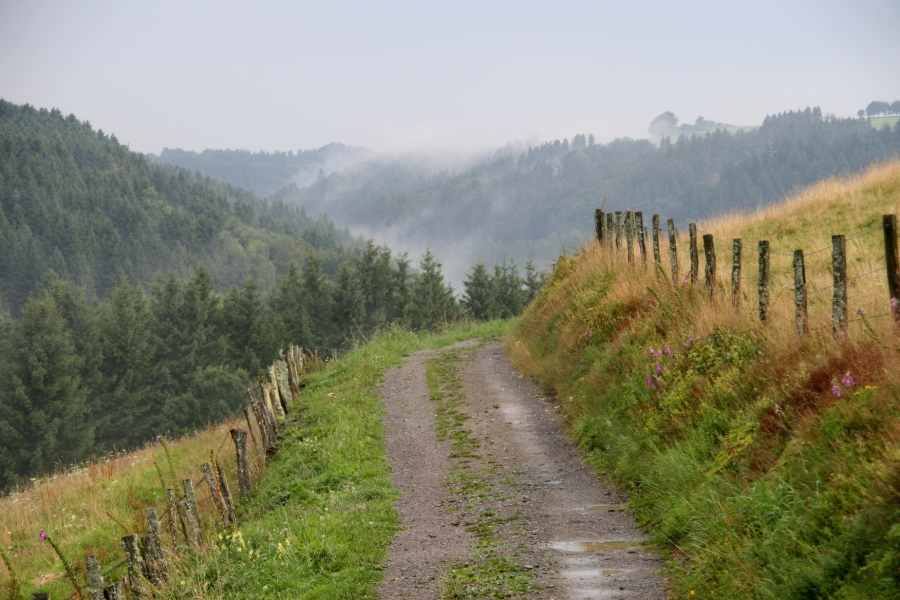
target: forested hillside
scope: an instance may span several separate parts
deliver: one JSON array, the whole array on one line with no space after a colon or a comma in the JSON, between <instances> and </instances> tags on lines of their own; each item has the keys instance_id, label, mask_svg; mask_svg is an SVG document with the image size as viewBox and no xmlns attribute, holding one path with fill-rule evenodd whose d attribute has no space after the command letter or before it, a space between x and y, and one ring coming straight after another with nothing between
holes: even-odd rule
<instances>
[{"instance_id":1,"label":"forested hillside","mask_svg":"<svg viewBox=\"0 0 900 600\"><path fill-rule=\"evenodd\" d=\"M158 272L171 270L185 277L201 262L210 270L215 287L223 290L253 274L265 288L271 286L292 259L302 261L315 250L329 272L336 273L339 264L363 244L322 217L317 220L281 202L261 201L252 194L210 180L204 181L182 169L155 165L109 136L70 115L0 101L0 289L4 306L17 315L30 295L58 277L83 284L89 297L104 296L125 277L138 284L150 284Z\"/></svg>"},{"instance_id":2,"label":"forested hillside","mask_svg":"<svg viewBox=\"0 0 900 600\"><path fill-rule=\"evenodd\" d=\"M158 156L153 154L147 156L151 161L172 164L256 193L265 196L293 182L308 185L316 180L320 170L328 172L345 168L370 156L372 152L366 149L332 143L317 149L282 152L253 152L246 150L206 150L197 152L166 148Z\"/></svg>"},{"instance_id":3,"label":"forested hillside","mask_svg":"<svg viewBox=\"0 0 900 600\"><path fill-rule=\"evenodd\" d=\"M509 255L521 264L530 258L543 268L558 255L561 246L572 246L590 234L591 222L586 217L607 198L607 209L630 209L663 214L682 223L711 215L774 203L800 187L830 176L852 173L900 152L900 128L873 129L865 119L826 118L818 108L779 114L766 118L761 127L751 131L719 131L663 139L658 146L646 140L621 139L602 145L580 134L569 140L549 142L521 153L498 152L495 158L458 175L437 180L410 190L389 191L390 174L369 171L363 186L358 170L331 174L305 189L292 185L274 195L289 204L326 210L337 221L359 230L376 232L391 244L417 248L429 245L441 256L456 254L464 266L480 258L494 263Z\"/></svg>"},{"instance_id":4,"label":"forested hillside","mask_svg":"<svg viewBox=\"0 0 900 600\"><path fill-rule=\"evenodd\" d=\"M226 417L242 404L247 382L289 342L325 357L350 347L393 323L422 331L468 316L478 319L517 315L542 282L530 267L523 279L514 264L502 263L490 274L484 264L475 267L462 300L445 281L439 260L428 250L415 266L405 253L394 255L389 248L354 238L323 217L314 220L279 201L261 201L254 194L174 167L155 165L75 117L0 101L0 284L6 309L0 316L0 458L0 490L19 478L49 471L118 448L131 447L161 433L181 434Z\"/></svg>"}]
</instances>

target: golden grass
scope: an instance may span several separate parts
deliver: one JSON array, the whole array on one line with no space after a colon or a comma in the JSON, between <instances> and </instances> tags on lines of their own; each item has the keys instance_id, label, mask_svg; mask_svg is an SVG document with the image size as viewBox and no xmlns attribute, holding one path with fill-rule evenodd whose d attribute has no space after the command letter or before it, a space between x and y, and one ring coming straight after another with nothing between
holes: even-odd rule
<instances>
[{"instance_id":1,"label":"golden grass","mask_svg":"<svg viewBox=\"0 0 900 600\"><path fill-rule=\"evenodd\" d=\"M65 597L71 593L62 565L50 546L38 540L40 532L45 531L60 547L69 560L83 569L84 555L95 552L104 570L125 559L120 538L129 533L146 534L145 508L155 507L165 525L166 494L154 463L158 464L165 478L171 477L166 454L160 443L154 442L136 451L117 454L83 466L73 471L40 478L0 499L0 539L26 591L50 591L53 597ZM202 516L207 524L219 519L205 485L199 485L202 477L199 465L210 460L210 451L222 448L220 459L236 493L236 472L233 443L228 430L236 425L234 421L206 428L191 437L168 443L179 490L182 478L190 477L195 483ZM124 570L118 570L112 580L120 580ZM9 575L0 566L1 580Z\"/></svg>"}]
</instances>

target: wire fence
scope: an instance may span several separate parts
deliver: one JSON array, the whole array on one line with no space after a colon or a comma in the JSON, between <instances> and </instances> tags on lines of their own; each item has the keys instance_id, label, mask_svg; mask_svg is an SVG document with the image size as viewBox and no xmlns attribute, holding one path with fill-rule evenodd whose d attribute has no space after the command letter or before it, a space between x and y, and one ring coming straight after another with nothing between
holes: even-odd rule
<instances>
[{"instance_id":1,"label":"wire fence","mask_svg":"<svg viewBox=\"0 0 900 600\"><path fill-rule=\"evenodd\" d=\"M705 279L711 297L715 293L716 269L715 241L731 248L732 268L732 301L738 309L741 301L740 281L756 282L760 292L760 316L772 315L795 324L800 334L808 328L807 299L828 292L832 294L832 327L836 333L846 331L846 324L891 316L900 324L900 260L898 256L898 231L896 215L884 215L881 224L851 236L832 235L832 244L805 253L800 249L790 253L770 248L768 240L761 240L759 246L760 272L755 276L742 275L742 254L744 247L741 238L729 240L709 234L701 236L694 222L689 225L689 258L687 262L689 273L683 281L698 282ZM847 291L852 282L886 271L890 311L872 316L857 312L857 318L849 319L847 313ZM635 232L624 229L633 225L630 211L623 211L624 219L604 218L603 210L598 210L595 216L597 241L609 251L624 256L623 241L628 243L627 251L628 261L637 261L636 253L631 244ZM884 259L881 265L851 276L847 274L847 244L880 232L884 234ZM660 259L668 254L673 281L682 268L678 261L678 233L669 219L665 230L659 227L660 221L659 215L653 215L652 246L660 251L653 256L658 271L665 273ZM833 283L808 290L806 263L809 258L830 251ZM789 291L795 295L796 316L792 319L768 308L770 291ZM770 273L770 256L791 258L791 269ZM648 259L640 245L641 260L646 264ZM705 259L704 268L698 266L701 253ZM779 275L790 278L786 283ZM663 248L668 243L668 252Z\"/></svg>"}]
</instances>

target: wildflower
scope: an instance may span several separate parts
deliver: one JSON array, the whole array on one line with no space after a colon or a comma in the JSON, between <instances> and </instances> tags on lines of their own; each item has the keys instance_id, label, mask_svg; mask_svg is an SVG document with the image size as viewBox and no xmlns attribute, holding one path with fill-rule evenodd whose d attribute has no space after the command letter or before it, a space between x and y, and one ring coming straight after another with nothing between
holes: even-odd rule
<instances>
[{"instance_id":1,"label":"wildflower","mask_svg":"<svg viewBox=\"0 0 900 600\"><path fill-rule=\"evenodd\" d=\"M688 343L693 343L694 341L694 336L692 335L687 339Z\"/></svg>"},{"instance_id":2,"label":"wildflower","mask_svg":"<svg viewBox=\"0 0 900 600\"><path fill-rule=\"evenodd\" d=\"M656 369L656 373L657 375L661 375L663 371L663 366L658 363L657 362L655 369Z\"/></svg>"},{"instance_id":3,"label":"wildflower","mask_svg":"<svg viewBox=\"0 0 900 600\"><path fill-rule=\"evenodd\" d=\"M650 389L654 389L655 387L655 383L652 377L648 376L646 380L647 385Z\"/></svg>"},{"instance_id":4,"label":"wildflower","mask_svg":"<svg viewBox=\"0 0 900 600\"><path fill-rule=\"evenodd\" d=\"M900 304L896 298L891 298L890 303L890 305L892 312L896 312L900 308Z\"/></svg>"},{"instance_id":5,"label":"wildflower","mask_svg":"<svg viewBox=\"0 0 900 600\"><path fill-rule=\"evenodd\" d=\"M849 371L842 377L841 382L845 387L850 388L856 386L856 383Z\"/></svg>"},{"instance_id":6,"label":"wildflower","mask_svg":"<svg viewBox=\"0 0 900 600\"><path fill-rule=\"evenodd\" d=\"M45 531L43 530L40 531L39 537L40 541L44 542L47 541L48 537Z\"/></svg>"},{"instance_id":7,"label":"wildflower","mask_svg":"<svg viewBox=\"0 0 900 600\"><path fill-rule=\"evenodd\" d=\"M838 398L842 397L843 394L841 390L838 386L837 383L832 383L831 391L834 396Z\"/></svg>"},{"instance_id":8,"label":"wildflower","mask_svg":"<svg viewBox=\"0 0 900 600\"><path fill-rule=\"evenodd\" d=\"M592 339L594 336L594 335L593 331L589 330L584 334L584 337L588 339Z\"/></svg>"},{"instance_id":9,"label":"wildflower","mask_svg":"<svg viewBox=\"0 0 900 600\"><path fill-rule=\"evenodd\" d=\"M863 315L864 312L862 308L858 308L855 313L858 317L862 315Z\"/></svg>"},{"instance_id":10,"label":"wildflower","mask_svg":"<svg viewBox=\"0 0 900 600\"><path fill-rule=\"evenodd\" d=\"M774 409L774 413L775 415L779 415L782 411L780 407L777 404Z\"/></svg>"},{"instance_id":11,"label":"wildflower","mask_svg":"<svg viewBox=\"0 0 900 600\"><path fill-rule=\"evenodd\" d=\"M664 354L668 356L672 354L670 346L666 345L668 346L665 347Z\"/></svg>"},{"instance_id":12,"label":"wildflower","mask_svg":"<svg viewBox=\"0 0 900 600\"><path fill-rule=\"evenodd\" d=\"M651 347L648 351L650 356L656 356L656 353L654 349L652 348Z\"/></svg>"}]
</instances>

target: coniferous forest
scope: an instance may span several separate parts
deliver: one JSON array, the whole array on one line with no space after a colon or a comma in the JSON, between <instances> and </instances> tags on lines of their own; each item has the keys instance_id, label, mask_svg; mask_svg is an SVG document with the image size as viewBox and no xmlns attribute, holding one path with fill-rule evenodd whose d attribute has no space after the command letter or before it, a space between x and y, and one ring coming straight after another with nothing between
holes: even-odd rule
<instances>
[{"instance_id":1,"label":"coniferous forest","mask_svg":"<svg viewBox=\"0 0 900 600\"><path fill-rule=\"evenodd\" d=\"M438 258L428 251L417 261L338 229L325 218L310 219L304 212L179 168L154 164L76 117L0 101L0 284L3 306L0 328L0 488L21 478L141 443L160 433L181 434L228 416L243 403L246 383L290 342L326 357L349 347L392 324L427 330L463 317L485 319L517 315L542 282L529 264L524 278L513 263L504 262L489 272L484 264L474 266L461 300L445 280Z\"/></svg>"}]
</instances>

